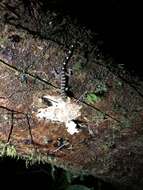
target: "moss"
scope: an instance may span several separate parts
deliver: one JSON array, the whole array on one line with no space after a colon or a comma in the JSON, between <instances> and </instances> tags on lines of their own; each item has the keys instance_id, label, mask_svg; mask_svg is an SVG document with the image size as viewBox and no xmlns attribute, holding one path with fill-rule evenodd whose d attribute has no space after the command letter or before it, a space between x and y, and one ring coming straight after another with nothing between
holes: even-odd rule
<instances>
[{"instance_id":1,"label":"moss","mask_svg":"<svg viewBox=\"0 0 143 190\"><path fill-rule=\"evenodd\" d=\"M0 154L1 158L3 156L8 156L13 158L18 157L16 149L14 146L15 145L5 144L1 142L0 145Z\"/></svg>"},{"instance_id":2,"label":"moss","mask_svg":"<svg viewBox=\"0 0 143 190\"><path fill-rule=\"evenodd\" d=\"M17 156L17 152L14 146L15 145L10 145L12 146L7 146L7 153L6 151L7 156L13 157L13 158Z\"/></svg>"},{"instance_id":3,"label":"moss","mask_svg":"<svg viewBox=\"0 0 143 190\"><path fill-rule=\"evenodd\" d=\"M94 93L88 93L86 96L85 101L90 104L93 104L101 100L101 98Z\"/></svg>"},{"instance_id":4,"label":"moss","mask_svg":"<svg viewBox=\"0 0 143 190\"><path fill-rule=\"evenodd\" d=\"M83 67L81 63L77 63L73 65L75 66L73 67L75 71L80 71L84 68Z\"/></svg>"},{"instance_id":5,"label":"moss","mask_svg":"<svg viewBox=\"0 0 143 190\"><path fill-rule=\"evenodd\" d=\"M26 163L26 166L27 168L32 165L37 164L43 164L47 163L53 165L51 166L55 165L54 162L55 162L54 158L51 157L36 151L36 149L33 149L30 154L27 155L22 157L22 159L24 159Z\"/></svg>"},{"instance_id":6,"label":"moss","mask_svg":"<svg viewBox=\"0 0 143 190\"><path fill-rule=\"evenodd\" d=\"M2 37L0 37L0 45L6 44L4 43L8 40L6 38Z\"/></svg>"}]
</instances>

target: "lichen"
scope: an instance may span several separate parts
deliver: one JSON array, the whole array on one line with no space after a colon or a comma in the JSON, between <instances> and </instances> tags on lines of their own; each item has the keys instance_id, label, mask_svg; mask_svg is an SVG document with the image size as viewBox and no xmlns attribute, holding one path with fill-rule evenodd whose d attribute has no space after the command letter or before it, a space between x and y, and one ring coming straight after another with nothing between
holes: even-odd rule
<instances>
[{"instance_id":1,"label":"lichen","mask_svg":"<svg viewBox=\"0 0 143 190\"><path fill-rule=\"evenodd\" d=\"M53 122L59 122L64 123L66 127L68 132L72 135L72 134L77 133L79 132L76 127L76 123L73 121L81 115L80 108L81 110L81 106L74 102L69 98L65 101L59 96L55 96L47 95L43 97L46 98L53 104L50 106L45 107L47 108L39 108L37 114L36 112L36 117L41 120L42 119L47 120Z\"/></svg>"}]
</instances>

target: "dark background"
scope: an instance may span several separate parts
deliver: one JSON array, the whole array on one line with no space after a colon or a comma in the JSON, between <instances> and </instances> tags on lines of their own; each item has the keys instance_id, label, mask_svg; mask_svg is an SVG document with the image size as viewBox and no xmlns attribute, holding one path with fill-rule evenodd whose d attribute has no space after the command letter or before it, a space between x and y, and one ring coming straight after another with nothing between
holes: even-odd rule
<instances>
[{"instance_id":1,"label":"dark background","mask_svg":"<svg viewBox=\"0 0 143 190\"><path fill-rule=\"evenodd\" d=\"M10 186L10 188L26 189L35 188L45 189L52 190L66 190L67 187L71 185L83 185L83 186L97 190L103 190L108 189L113 190L121 190L122 186L120 184L119 189L117 188L117 184L108 183L92 176L88 176L81 177L79 176L72 178L71 182L68 181L66 175L66 171L63 171L65 170L59 168L55 168L55 172L53 174L51 165L47 164L35 164L31 166L30 165L26 168L24 160L20 160L9 158L11 157L5 157L7 158L0 159L0 178L1 186L5 189Z\"/></svg>"},{"instance_id":2,"label":"dark background","mask_svg":"<svg viewBox=\"0 0 143 190\"><path fill-rule=\"evenodd\" d=\"M142 55L141 50L142 44L141 40L142 34L141 30L142 26L141 6L138 1L120 0L74 0L70 1L64 0L51 0L49 1L45 1L47 6L52 9L56 9L68 13L74 17L78 18L81 23L85 24L94 31L99 33L104 42L104 47L106 51L110 53L110 55L118 62L116 63L125 64L127 68L135 71L138 75L142 76L142 63L141 65Z\"/></svg>"}]
</instances>

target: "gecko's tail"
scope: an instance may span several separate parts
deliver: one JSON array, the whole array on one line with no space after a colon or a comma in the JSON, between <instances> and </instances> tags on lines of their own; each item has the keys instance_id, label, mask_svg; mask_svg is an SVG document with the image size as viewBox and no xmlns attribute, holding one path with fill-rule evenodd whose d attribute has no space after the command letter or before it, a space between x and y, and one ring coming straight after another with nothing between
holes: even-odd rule
<instances>
[{"instance_id":1,"label":"gecko's tail","mask_svg":"<svg viewBox=\"0 0 143 190\"><path fill-rule=\"evenodd\" d=\"M63 99L67 99L66 98L68 95L68 88L69 90L68 82L67 69L66 67L73 53L74 45L71 45L71 46L68 52L67 53L67 54L62 65L61 72L61 95Z\"/></svg>"}]
</instances>

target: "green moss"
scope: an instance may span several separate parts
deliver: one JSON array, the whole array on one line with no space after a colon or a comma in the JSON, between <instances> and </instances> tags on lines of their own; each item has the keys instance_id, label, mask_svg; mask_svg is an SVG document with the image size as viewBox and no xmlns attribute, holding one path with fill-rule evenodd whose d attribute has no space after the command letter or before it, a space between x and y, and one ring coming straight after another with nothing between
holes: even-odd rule
<instances>
[{"instance_id":1,"label":"green moss","mask_svg":"<svg viewBox=\"0 0 143 190\"><path fill-rule=\"evenodd\" d=\"M6 153L7 155L8 156L13 157L13 158L17 156L17 153L15 148L14 145L10 145L12 146L7 146L6 150L7 149Z\"/></svg>"},{"instance_id":2,"label":"green moss","mask_svg":"<svg viewBox=\"0 0 143 190\"><path fill-rule=\"evenodd\" d=\"M85 100L86 100L87 103L92 104L93 104L101 100L101 98L94 93L88 93Z\"/></svg>"},{"instance_id":3,"label":"green moss","mask_svg":"<svg viewBox=\"0 0 143 190\"><path fill-rule=\"evenodd\" d=\"M32 165L34 165L38 160L38 164L39 163L38 159L39 160L38 154L36 154L36 152L33 148L31 151L31 153L29 153L26 157L25 155L24 159L26 162L26 166L27 168Z\"/></svg>"},{"instance_id":4,"label":"green moss","mask_svg":"<svg viewBox=\"0 0 143 190\"><path fill-rule=\"evenodd\" d=\"M82 70L83 69L83 65L79 62L75 64L74 63L73 69L78 72Z\"/></svg>"},{"instance_id":5,"label":"green moss","mask_svg":"<svg viewBox=\"0 0 143 190\"><path fill-rule=\"evenodd\" d=\"M8 156L13 158L17 157L17 152L14 146L15 145L5 144L1 142L0 145L0 154L1 158L3 156Z\"/></svg>"},{"instance_id":6,"label":"green moss","mask_svg":"<svg viewBox=\"0 0 143 190\"><path fill-rule=\"evenodd\" d=\"M22 158L26 161L26 167L28 168L30 166L36 164L34 163L39 164L43 164L47 163L52 164L53 161L51 157L49 156L47 156L39 152L38 152L34 149L32 149L30 154L29 154Z\"/></svg>"},{"instance_id":7,"label":"green moss","mask_svg":"<svg viewBox=\"0 0 143 190\"><path fill-rule=\"evenodd\" d=\"M3 45L6 41L7 39L3 37L0 37L0 45Z\"/></svg>"}]
</instances>

